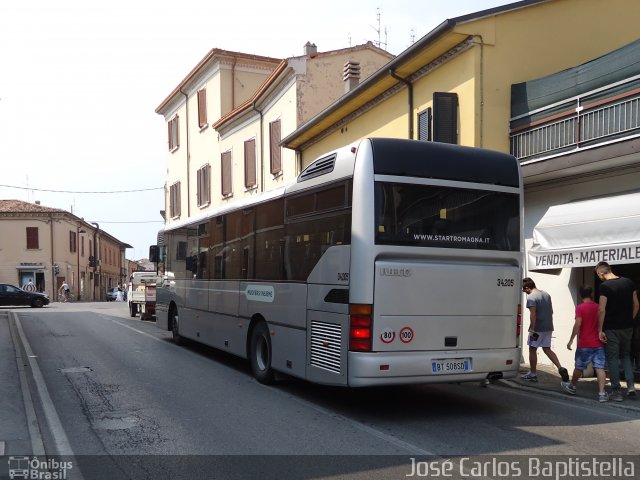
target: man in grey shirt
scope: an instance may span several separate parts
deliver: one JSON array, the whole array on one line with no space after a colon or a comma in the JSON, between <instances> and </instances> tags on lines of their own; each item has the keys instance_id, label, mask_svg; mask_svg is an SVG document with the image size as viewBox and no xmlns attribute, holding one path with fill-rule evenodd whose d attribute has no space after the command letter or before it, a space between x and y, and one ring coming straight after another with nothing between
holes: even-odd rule
<instances>
[{"instance_id":1,"label":"man in grey shirt","mask_svg":"<svg viewBox=\"0 0 640 480\"><path fill-rule=\"evenodd\" d=\"M520 378L528 381L537 382L537 348L542 348L545 354L557 368L563 382L569 382L569 371L561 365L555 353L551 349L551 345L552 333L554 329L553 324L553 310L551 298L547 292L537 289L535 282L530 278L523 278L523 290L528 296L526 306L530 312L530 325L528 338L530 371Z\"/></svg>"}]
</instances>

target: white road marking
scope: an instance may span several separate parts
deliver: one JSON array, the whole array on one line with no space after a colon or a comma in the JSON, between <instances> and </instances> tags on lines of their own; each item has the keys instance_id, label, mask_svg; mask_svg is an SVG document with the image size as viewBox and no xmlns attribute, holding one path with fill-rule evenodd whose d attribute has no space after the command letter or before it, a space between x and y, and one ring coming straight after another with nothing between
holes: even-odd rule
<instances>
[{"instance_id":1,"label":"white road marking","mask_svg":"<svg viewBox=\"0 0 640 480\"><path fill-rule=\"evenodd\" d=\"M22 359L22 353L18 343L15 330L13 326L17 321L17 315L13 312L8 312L13 321L9 323L10 332L16 353L16 363L20 381L22 394L30 440L31 440L32 452L33 455L44 455L45 451L33 403ZM4 455L2 452L0 456Z\"/></svg>"},{"instance_id":2,"label":"white road marking","mask_svg":"<svg viewBox=\"0 0 640 480\"><path fill-rule=\"evenodd\" d=\"M46 421L58 455L70 457L73 468L69 473L69 478L76 480L85 480L79 468L69 441L52 399L49 393L43 376L31 347L27 339L18 316L16 314L15 321L16 328L25 353L27 355L32 375L39 397Z\"/></svg>"},{"instance_id":3,"label":"white road marking","mask_svg":"<svg viewBox=\"0 0 640 480\"><path fill-rule=\"evenodd\" d=\"M160 338L148 333L138 329L114 319L105 315L100 315L104 318L107 319L112 322L126 328L152 339L163 343L166 343L164 339Z\"/></svg>"}]
</instances>

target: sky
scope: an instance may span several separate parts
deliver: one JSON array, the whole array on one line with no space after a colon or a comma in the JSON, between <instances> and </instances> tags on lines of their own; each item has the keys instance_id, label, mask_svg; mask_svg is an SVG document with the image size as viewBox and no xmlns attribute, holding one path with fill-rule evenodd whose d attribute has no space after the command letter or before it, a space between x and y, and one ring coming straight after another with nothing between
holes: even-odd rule
<instances>
[{"instance_id":1,"label":"sky","mask_svg":"<svg viewBox=\"0 0 640 480\"><path fill-rule=\"evenodd\" d=\"M217 48L278 58L302 55L305 42L316 43L319 52L343 48L373 40L396 56L447 19L513 2L506 0L327 0L311 4L288 0L247 0L235 2L212 0L109 0L25 0L0 2L0 199L19 199L69 211L89 222L97 222L101 229L133 247L125 253L132 261L147 257L149 245L156 243L157 232L164 226L159 211L164 209L163 187L166 169L166 129L163 117L154 110L212 48Z\"/></svg>"}]
</instances>

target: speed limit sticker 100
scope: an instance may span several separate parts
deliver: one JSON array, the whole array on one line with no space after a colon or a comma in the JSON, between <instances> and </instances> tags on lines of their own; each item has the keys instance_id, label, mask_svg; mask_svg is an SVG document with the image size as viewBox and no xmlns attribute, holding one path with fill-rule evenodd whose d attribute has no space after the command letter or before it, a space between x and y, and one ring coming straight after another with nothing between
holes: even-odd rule
<instances>
[{"instance_id":1,"label":"speed limit sticker 100","mask_svg":"<svg viewBox=\"0 0 640 480\"><path fill-rule=\"evenodd\" d=\"M411 327L406 326L402 328L399 333L399 339L404 343L409 343L413 340L414 336L414 332Z\"/></svg>"}]
</instances>

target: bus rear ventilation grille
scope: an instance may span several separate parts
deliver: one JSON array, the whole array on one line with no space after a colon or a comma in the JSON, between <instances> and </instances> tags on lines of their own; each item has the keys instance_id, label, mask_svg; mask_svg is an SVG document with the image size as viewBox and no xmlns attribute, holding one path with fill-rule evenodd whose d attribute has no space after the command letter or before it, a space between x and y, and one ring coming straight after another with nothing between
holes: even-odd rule
<instances>
[{"instance_id":1,"label":"bus rear ventilation grille","mask_svg":"<svg viewBox=\"0 0 640 480\"><path fill-rule=\"evenodd\" d=\"M314 366L337 374L341 374L341 351L342 343L341 326L338 324L332 324L324 322L311 321L311 352L310 363Z\"/></svg>"}]
</instances>

